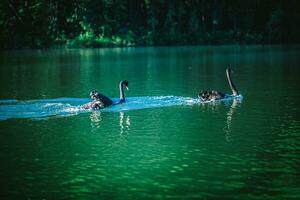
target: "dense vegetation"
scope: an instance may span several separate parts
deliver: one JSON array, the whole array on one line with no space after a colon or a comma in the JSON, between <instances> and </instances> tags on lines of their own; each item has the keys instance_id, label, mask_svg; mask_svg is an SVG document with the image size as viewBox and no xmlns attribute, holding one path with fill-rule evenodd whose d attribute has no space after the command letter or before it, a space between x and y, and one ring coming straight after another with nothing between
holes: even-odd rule
<instances>
[{"instance_id":1,"label":"dense vegetation","mask_svg":"<svg viewBox=\"0 0 300 200\"><path fill-rule=\"evenodd\" d=\"M206 44L259 43L298 43L300 39L300 1L296 0L29 0L0 0L0 39L1 49L22 48L73 47L85 47L159 45Z\"/></svg>"}]
</instances>

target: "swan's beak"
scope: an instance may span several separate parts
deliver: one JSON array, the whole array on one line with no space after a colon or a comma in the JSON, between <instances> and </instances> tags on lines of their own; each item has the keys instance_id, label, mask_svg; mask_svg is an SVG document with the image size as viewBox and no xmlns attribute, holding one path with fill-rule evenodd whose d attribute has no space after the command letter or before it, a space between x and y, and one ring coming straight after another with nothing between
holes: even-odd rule
<instances>
[{"instance_id":1,"label":"swan's beak","mask_svg":"<svg viewBox=\"0 0 300 200\"><path fill-rule=\"evenodd\" d=\"M128 91L129 89L129 87L127 86L125 86Z\"/></svg>"}]
</instances>

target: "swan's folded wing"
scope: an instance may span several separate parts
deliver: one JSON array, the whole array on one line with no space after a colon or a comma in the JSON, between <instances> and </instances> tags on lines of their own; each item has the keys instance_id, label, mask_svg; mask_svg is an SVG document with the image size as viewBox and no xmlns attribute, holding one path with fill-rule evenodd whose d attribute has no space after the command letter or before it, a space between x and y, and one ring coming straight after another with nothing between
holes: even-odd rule
<instances>
[{"instance_id":1,"label":"swan's folded wing","mask_svg":"<svg viewBox=\"0 0 300 200\"><path fill-rule=\"evenodd\" d=\"M103 102L98 100L94 100L96 101L93 101L83 105L82 107L85 109L103 109L105 107Z\"/></svg>"},{"instance_id":2,"label":"swan's folded wing","mask_svg":"<svg viewBox=\"0 0 300 200\"><path fill-rule=\"evenodd\" d=\"M99 97L98 101L102 102L103 106L105 107L109 106L113 104L113 101L111 99L100 93L99 92Z\"/></svg>"}]
</instances>

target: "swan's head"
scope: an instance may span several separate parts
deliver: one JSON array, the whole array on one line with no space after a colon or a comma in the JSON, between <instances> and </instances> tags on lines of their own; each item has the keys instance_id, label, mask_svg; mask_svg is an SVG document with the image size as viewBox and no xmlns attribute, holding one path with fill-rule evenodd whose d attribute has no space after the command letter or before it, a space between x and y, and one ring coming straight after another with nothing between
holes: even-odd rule
<instances>
[{"instance_id":1,"label":"swan's head","mask_svg":"<svg viewBox=\"0 0 300 200\"><path fill-rule=\"evenodd\" d=\"M127 88L125 89L129 90L129 82L127 80L123 80L125 81L122 81L122 84Z\"/></svg>"},{"instance_id":2,"label":"swan's head","mask_svg":"<svg viewBox=\"0 0 300 200\"><path fill-rule=\"evenodd\" d=\"M230 74L231 73L234 71L230 68L228 68L227 67L226 72Z\"/></svg>"},{"instance_id":3,"label":"swan's head","mask_svg":"<svg viewBox=\"0 0 300 200\"><path fill-rule=\"evenodd\" d=\"M100 98L100 93L96 90L94 90L90 92L90 98L94 100L96 100Z\"/></svg>"}]
</instances>

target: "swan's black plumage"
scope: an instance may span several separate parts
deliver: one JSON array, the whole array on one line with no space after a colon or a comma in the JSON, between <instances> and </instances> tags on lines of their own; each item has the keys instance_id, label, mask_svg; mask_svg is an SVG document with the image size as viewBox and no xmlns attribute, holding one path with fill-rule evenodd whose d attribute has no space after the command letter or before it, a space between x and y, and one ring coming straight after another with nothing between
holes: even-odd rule
<instances>
[{"instance_id":1,"label":"swan's black plumage","mask_svg":"<svg viewBox=\"0 0 300 200\"><path fill-rule=\"evenodd\" d=\"M201 91L198 95L198 96L202 101L206 101L217 100L224 99L226 95L224 95L226 94L215 90L210 90L208 91ZM238 91L233 82L231 78L231 72L232 72L230 68L227 68L226 71L226 75L228 82L229 85L233 96L237 96L238 95Z\"/></svg>"},{"instance_id":2,"label":"swan's black plumage","mask_svg":"<svg viewBox=\"0 0 300 200\"><path fill-rule=\"evenodd\" d=\"M90 91L90 96L93 101L84 105L83 104L83 108L88 109L102 109L109 106L113 105L113 101L108 97L102 94L96 90L95 90L91 92ZM127 90L128 88L128 84L129 84L127 80L122 80L119 85L120 95L120 100L117 104L126 102L125 101L125 98L123 86L125 86Z\"/></svg>"}]
</instances>

